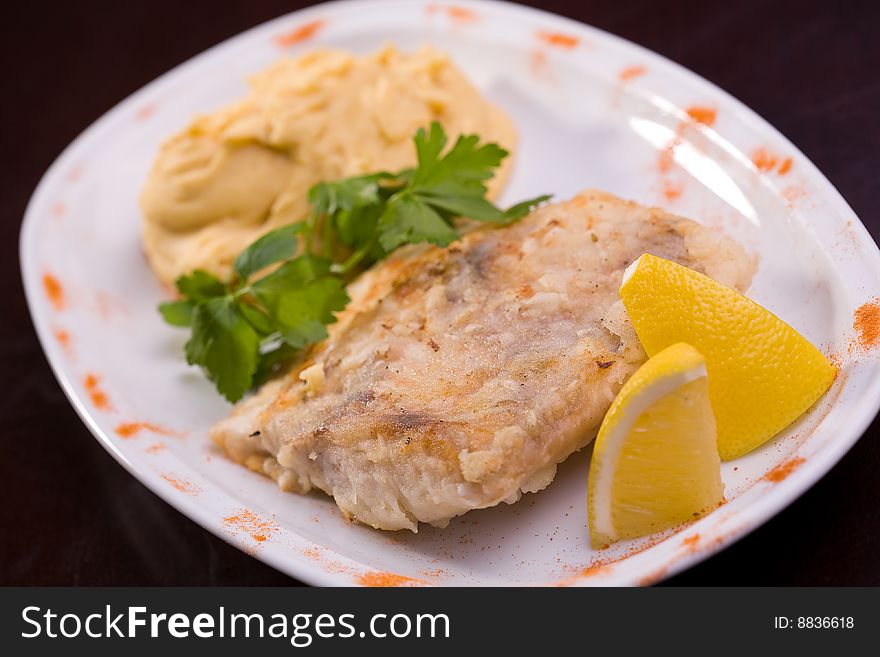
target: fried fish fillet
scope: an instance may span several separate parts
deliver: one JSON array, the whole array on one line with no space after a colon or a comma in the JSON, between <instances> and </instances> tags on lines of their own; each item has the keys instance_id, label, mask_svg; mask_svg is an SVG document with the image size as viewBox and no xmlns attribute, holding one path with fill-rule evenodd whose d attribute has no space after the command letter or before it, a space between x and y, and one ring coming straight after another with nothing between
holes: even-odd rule
<instances>
[{"instance_id":1,"label":"fried fish fillet","mask_svg":"<svg viewBox=\"0 0 880 657\"><path fill-rule=\"evenodd\" d=\"M406 247L361 276L350 288L352 302L330 331L330 337L307 353L306 359L287 375L264 386L212 429L212 437L232 459L275 479L282 489L304 493L316 488L332 495L345 516L380 529L417 531L419 521L441 526L469 510L518 501L522 493L542 490L554 479L557 464L591 441L607 409L624 382L646 358L619 300L618 289L625 268L645 251L678 262L742 291L749 285L756 263L731 239L691 221L595 191L587 191L568 202L543 206L511 227L474 231L448 247Z\"/></svg>"}]
</instances>

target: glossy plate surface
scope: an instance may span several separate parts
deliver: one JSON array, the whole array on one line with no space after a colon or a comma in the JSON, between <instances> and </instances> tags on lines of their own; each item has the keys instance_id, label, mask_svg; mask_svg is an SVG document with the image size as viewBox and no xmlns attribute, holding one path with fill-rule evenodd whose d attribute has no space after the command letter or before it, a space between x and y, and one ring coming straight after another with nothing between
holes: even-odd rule
<instances>
[{"instance_id":1,"label":"glossy plate surface","mask_svg":"<svg viewBox=\"0 0 880 657\"><path fill-rule=\"evenodd\" d=\"M793 145L747 108L701 78L644 49L584 25L532 9L493 2L362 1L325 4L288 15L237 36L178 67L125 100L77 138L45 174L28 207L21 238L23 280L35 325L54 371L75 408L98 439L135 477L196 522L277 568L312 584L420 585L640 584L672 574L715 552L770 518L820 478L856 441L877 412L880 395L880 359L853 324L854 312L880 292L880 254L864 227L833 187ZM442 530L426 527L417 534L380 532L344 522L330 498L281 493L274 483L225 460L207 440L207 428L230 410L207 382L181 358L184 333L164 326L154 308L166 295L149 270L139 243L138 193L161 141L185 125L194 113L209 111L244 95L246 77L280 58L324 45L366 53L389 41L410 50L426 42L448 51L471 79L514 118L522 135L516 169L502 202L550 191L562 200L589 186L668 209L729 233L761 259L750 295L798 329L839 363L841 371L832 389L809 414L761 449L724 467L727 504L681 531L596 552L590 550L586 527L586 478L590 449L569 458L548 490L524 497L518 504L469 513Z\"/></svg>"}]
</instances>

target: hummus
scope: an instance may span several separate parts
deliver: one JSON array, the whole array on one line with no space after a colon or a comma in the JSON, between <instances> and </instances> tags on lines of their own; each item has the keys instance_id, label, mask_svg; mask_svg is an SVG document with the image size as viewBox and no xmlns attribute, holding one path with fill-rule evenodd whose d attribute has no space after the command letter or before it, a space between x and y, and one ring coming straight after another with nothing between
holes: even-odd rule
<instances>
[{"instance_id":1,"label":"hummus","mask_svg":"<svg viewBox=\"0 0 880 657\"><path fill-rule=\"evenodd\" d=\"M307 191L316 183L381 170L396 170L416 164L412 136L418 128L439 120L452 140L461 134L478 134L483 141L496 142L511 152L517 139L511 120L498 108L484 99L445 54L427 47L408 55L390 46L361 58L334 49L312 52L294 60L283 60L251 78L248 97L212 114L195 118L190 126L163 144L142 191L143 239L149 261L159 278L169 284L182 274L198 268L226 277L237 254L260 235L281 225L304 219L308 213ZM512 159L508 158L490 185L490 195L497 194L506 179Z\"/></svg>"}]
</instances>

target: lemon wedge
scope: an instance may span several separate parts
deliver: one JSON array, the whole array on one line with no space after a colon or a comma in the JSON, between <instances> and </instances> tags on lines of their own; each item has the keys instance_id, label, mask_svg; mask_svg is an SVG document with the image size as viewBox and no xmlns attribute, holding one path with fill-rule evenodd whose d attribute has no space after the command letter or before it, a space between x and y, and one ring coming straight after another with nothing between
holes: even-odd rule
<instances>
[{"instance_id":1,"label":"lemon wedge","mask_svg":"<svg viewBox=\"0 0 880 657\"><path fill-rule=\"evenodd\" d=\"M626 382L605 416L595 443L588 479L588 517L592 545L598 548L618 540L646 535L688 521L716 507L724 498L716 440L716 428L709 397L706 361L691 345L680 343L668 347L651 358Z\"/></svg>"},{"instance_id":2,"label":"lemon wedge","mask_svg":"<svg viewBox=\"0 0 880 657\"><path fill-rule=\"evenodd\" d=\"M835 378L836 369L819 350L787 324L765 309L734 290L682 265L645 253L626 270L620 290L621 298L644 349L650 357L676 342L687 342L705 356L709 377L709 394L717 425L719 454L724 461L736 458L760 446L800 416L823 395Z\"/></svg>"}]
</instances>

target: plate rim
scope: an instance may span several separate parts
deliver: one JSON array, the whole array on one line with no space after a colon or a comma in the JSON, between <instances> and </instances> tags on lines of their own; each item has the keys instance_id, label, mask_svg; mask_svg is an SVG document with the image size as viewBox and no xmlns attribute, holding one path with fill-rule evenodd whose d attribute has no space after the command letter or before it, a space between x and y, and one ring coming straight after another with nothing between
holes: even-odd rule
<instances>
[{"instance_id":1,"label":"plate rim","mask_svg":"<svg viewBox=\"0 0 880 657\"><path fill-rule=\"evenodd\" d=\"M248 39L253 33L272 30L272 26L321 15L329 11L343 11L349 7L387 9L394 5L453 6L449 3L423 0L332 0L280 15L227 38L171 68L124 98L92 122L65 147L43 174L28 202L19 231L19 264L28 310L43 352L56 379L74 410L99 443L136 479L173 508L216 536L240 550L242 545L222 529L216 518L195 500L160 483L158 474L130 460L115 444L77 392L67 372L57 346L50 338L48 322L41 317L42 298L36 290L39 264L34 262L29 253L39 221L35 208L64 166L107 125L118 118L165 81L209 58L216 52ZM538 8L497 0L457 0L456 7L505 11L533 20L547 21L547 27L558 26L629 49L708 92L737 111L738 119L760 134L786 146L798 159L799 166L805 165L811 184L819 183L826 198L855 219L852 226L873 265L874 274L880 275L880 250L861 220L833 184L803 152L765 118L713 82L656 52L622 37L588 24ZM677 574L713 555L750 533L781 512L820 480L861 438L880 410L880 378L860 392L850 417L845 420L840 437L822 446L822 459L810 458L769 493L764 504L751 504L735 512L721 540L708 547L672 560L661 579ZM352 585L351 579L343 574L330 572L294 555L263 550L251 555L283 573L313 585ZM574 585L588 585L589 581L583 578ZM635 583L635 576L625 583Z\"/></svg>"}]
</instances>

